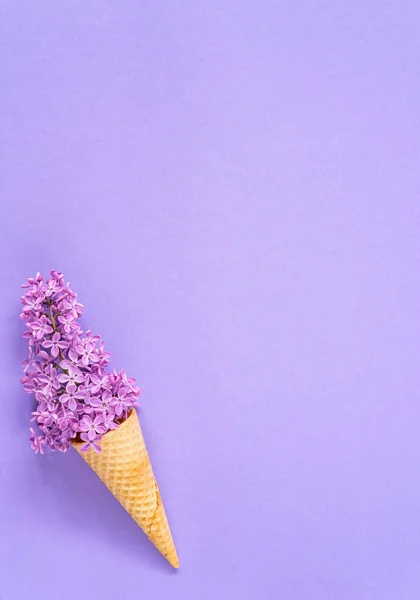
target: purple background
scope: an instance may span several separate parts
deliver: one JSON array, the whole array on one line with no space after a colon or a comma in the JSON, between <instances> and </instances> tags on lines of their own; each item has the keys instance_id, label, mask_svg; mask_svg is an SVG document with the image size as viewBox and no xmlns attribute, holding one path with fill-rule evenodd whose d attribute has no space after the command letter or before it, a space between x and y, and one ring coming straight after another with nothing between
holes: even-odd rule
<instances>
[{"instance_id":1,"label":"purple background","mask_svg":"<svg viewBox=\"0 0 420 600\"><path fill-rule=\"evenodd\" d=\"M256 1L112 2L9 0L0 6L1 231L0 348L2 417L0 427L0 597L6 600L40 599L255 600L259 598L301 600L418 600L420 592L419 297L420 228L419 2ZM76 454L33 456L27 443L30 402L19 386L20 362L27 353L18 316L21 281L52 266L66 273L86 308L84 323L103 335L114 364L136 377L144 392L141 421L181 559L181 570L174 573Z\"/></svg>"}]
</instances>

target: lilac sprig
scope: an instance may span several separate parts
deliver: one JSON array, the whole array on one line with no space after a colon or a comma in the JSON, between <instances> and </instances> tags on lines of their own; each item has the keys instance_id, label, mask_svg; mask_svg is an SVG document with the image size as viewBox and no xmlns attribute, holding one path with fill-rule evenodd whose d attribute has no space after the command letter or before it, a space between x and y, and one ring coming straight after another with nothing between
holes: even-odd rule
<instances>
[{"instance_id":1,"label":"lilac sprig","mask_svg":"<svg viewBox=\"0 0 420 600\"><path fill-rule=\"evenodd\" d=\"M81 450L85 452L91 448L97 452L101 451L100 443L102 436L125 420L137 402L140 392L134 379L128 378L124 370L108 372L110 354L104 350L103 341L89 330L84 335L78 320L84 311L69 283L65 284L63 274L52 270L50 279L45 282L39 273L22 286L26 290L21 300L23 307L20 317L25 323L27 329L23 335L28 340L29 356L22 364L24 373L21 381L27 393L34 395L37 402L37 408L32 414L32 421L40 428L38 433L31 428L30 443L35 453L44 453L46 446L53 450L67 451L72 441L84 441Z\"/></svg>"}]
</instances>

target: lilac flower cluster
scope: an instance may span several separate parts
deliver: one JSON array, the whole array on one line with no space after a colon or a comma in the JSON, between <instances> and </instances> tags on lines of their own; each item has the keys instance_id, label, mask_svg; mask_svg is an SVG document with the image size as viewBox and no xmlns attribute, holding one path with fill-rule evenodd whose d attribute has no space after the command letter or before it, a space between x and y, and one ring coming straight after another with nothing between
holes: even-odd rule
<instances>
[{"instance_id":1,"label":"lilac flower cluster","mask_svg":"<svg viewBox=\"0 0 420 600\"><path fill-rule=\"evenodd\" d=\"M127 377L124 371L107 373L110 354L104 350L104 345L99 336L93 335L90 330L83 334L78 320L84 308L77 300L77 296L64 281L63 274L52 270L50 279L45 282L39 273L22 286L26 291L21 300L23 307L20 317L26 324L27 329L23 335L29 342L29 358L22 363L25 375L21 378L25 390L36 397L37 407L31 417L41 431L37 433L31 428L31 446L35 452L44 453L45 447L65 451L69 449L71 441L83 441L82 452L91 448L97 452L101 450L99 443L105 433L116 428L128 415L137 402L140 391L136 386L135 380Z\"/></svg>"}]
</instances>

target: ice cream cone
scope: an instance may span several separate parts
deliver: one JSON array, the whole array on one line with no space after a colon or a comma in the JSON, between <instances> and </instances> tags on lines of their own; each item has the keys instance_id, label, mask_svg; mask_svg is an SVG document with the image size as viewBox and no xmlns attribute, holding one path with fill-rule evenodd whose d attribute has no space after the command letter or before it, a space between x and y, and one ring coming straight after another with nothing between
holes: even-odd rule
<instances>
[{"instance_id":1,"label":"ice cream cone","mask_svg":"<svg viewBox=\"0 0 420 600\"><path fill-rule=\"evenodd\" d=\"M141 528L150 540L175 569L179 567L179 561L157 484L148 455L138 418L134 409L127 419L114 430L110 431L103 436L100 443L101 453L97 453L91 449L86 452L81 452L82 443L74 443L73 446L89 465Z\"/></svg>"}]
</instances>

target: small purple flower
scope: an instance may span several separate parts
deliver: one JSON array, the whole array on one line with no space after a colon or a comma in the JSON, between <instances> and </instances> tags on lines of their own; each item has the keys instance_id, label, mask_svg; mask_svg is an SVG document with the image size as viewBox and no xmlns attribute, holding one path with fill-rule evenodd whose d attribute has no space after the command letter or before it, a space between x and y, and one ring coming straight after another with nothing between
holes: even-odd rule
<instances>
[{"instance_id":1,"label":"small purple flower","mask_svg":"<svg viewBox=\"0 0 420 600\"><path fill-rule=\"evenodd\" d=\"M95 344L96 344L96 342L100 341L100 336L92 333L92 329L91 331L90 329L86 331L85 337L86 341L89 341Z\"/></svg>"},{"instance_id":2,"label":"small purple flower","mask_svg":"<svg viewBox=\"0 0 420 600\"><path fill-rule=\"evenodd\" d=\"M32 347L36 345L37 341L37 331L35 330L31 330L33 331L26 331L21 335L25 338L28 338L29 340L29 346L32 351Z\"/></svg>"},{"instance_id":3,"label":"small purple flower","mask_svg":"<svg viewBox=\"0 0 420 600\"><path fill-rule=\"evenodd\" d=\"M32 413L33 419L32 417L31 421L36 421L38 425L42 425L46 427L51 427L57 420L57 416L55 413L35 411Z\"/></svg>"},{"instance_id":4,"label":"small purple flower","mask_svg":"<svg viewBox=\"0 0 420 600\"><path fill-rule=\"evenodd\" d=\"M68 352L67 358L60 362L60 366L63 369L67 370L73 366L74 367L82 366L82 363L80 359L79 361L79 356L75 349L71 348L70 348Z\"/></svg>"},{"instance_id":5,"label":"small purple flower","mask_svg":"<svg viewBox=\"0 0 420 600\"><path fill-rule=\"evenodd\" d=\"M106 413L106 412L102 414L103 424L103 425L107 431L110 430L117 429L118 425L114 420L115 414L113 413Z\"/></svg>"},{"instance_id":6,"label":"small purple flower","mask_svg":"<svg viewBox=\"0 0 420 600\"><path fill-rule=\"evenodd\" d=\"M42 297L31 296L27 297L24 296L22 302L24 303L23 310L22 308L23 313L27 313L32 312L37 313L41 311L42 307Z\"/></svg>"},{"instance_id":7,"label":"small purple flower","mask_svg":"<svg viewBox=\"0 0 420 600\"><path fill-rule=\"evenodd\" d=\"M54 447L58 449L59 451L64 453L70 449L70 443L69 439L63 436L61 436L59 440L54 443Z\"/></svg>"},{"instance_id":8,"label":"small purple flower","mask_svg":"<svg viewBox=\"0 0 420 600\"><path fill-rule=\"evenodd\" d=\"M62 394L59 397L60 402L67 405L70 410L75 411L77 407L77 400L83 400L84 394L79 392L75 384L71 383L66 386L66 391Z\"/></svg>"},{"instance_id":9,"label":"small purple flower","mask_svg":"<svg viewBox=\"0 0 420 600\"><path fill-rule=\"evenodd\" d=\"M126 410L132 406L133 402L130 396L127 396L127 389L123 387L119 390L117 395L111 398L110 405L113 409L117 416L121 416L124 410Z\"/></svg>"},{"instance_id":10,"label":"small purple flower","mask_svg":"<svg viewBox=\"0 0 420 600\"><path fill-rule=\"evenodd\" d=\"M81 344L76 345L76 350L81 357L82 364L85 366L88 366L90 361L91 362L95 363L99 361L98 357L95 353L95 346L92 342L88 341L83 345Z\"/></svg>"},{"instance_id":11,"label":"small purple flower","mask_svg":"<svg viewBox=\"0 0 420 600\"><path fill-rule=\"evenodd\" d=\"M63 372L64 373L59 374L57 378L59 382L66 385L71 384L79 384L85 382L85 377L80 369L70 364L67 369L67 373Z\"/></svg>"},{"instance_id":12,"label":"small purple flower","mask_svg":"<svg viewBox=\"0 0 420 600\"><path fill-rule=\"evenodd\" d=\"M56 369L51 365L46 365L43 373L38 376L38 382L44 384L43 393L47 394L51 393L60 389L61 385L58 379Z\"/></svg>"},{"instance_id":13,"label":"small purple flower","mask_svg":"<svg viewBox=\"0 0 420 600\"><path fill-rule=\"evenodd\" d=\"M81 439L86 442L86 443L82 445L80 449L82 452L86 452L90 449L93 449L96 453L100 453L101 452L101 448L99 444L97 442L101 440L101 436L95 436L95 438L91 440L86 433L81 433Z\"/></svg>"},{"instance_id":14,"label":"small purple flower","mask_svg":"<svg viewBox=\"0 0 420 600\"><path fill-rule=\"evenodd\" d=\"M57 419L57 424L59 428L63 431L69 429L72 434L73 432L73 437L75 436L77 431L79 427L78 419L71 415L74 413L70 413L68 414L64 413L61 417Z\"/></svg>"},{"instance_id":15,"label":"small purple flower","mask_svg":"<svg viewBox=\"0 0 420 600\"><path fill-rule=\"evenodd\" d=\"M68 297L64 302L65 309L76 318L81 314L82 307L77 301L77 296L75 293L73 297Z\"/></svg>"},{"instance_id":16,"label":"small purple flower","mask_svg":"<svg viewBox=\"0 0 420 600\"><path fill-rule=\"evenodd\" d=\"M30 371L20 379L25 391L30 394L34 393L37 388L37 383L35 374L31 371Z\"/></svg>"},{"instance_id":17,"label":"small purple flower","mask_svg":"<svg viewBox=\"0 0 420 600\"><path fill-rule=\"evenodd\" d=\"M89 401L90 405L95 408L102 411L108 409L109 407L112 396L112 392L108 389L103 392L101 396L99 396L91 397Z\"/></svg>"},{"instance_id":18,"label":"small purple flower","mask_svg":"<svg viewBox=\"0 0 420 600\"><path fill-rule=\"evenodd\" d=\"M35 454L40 453L40 454L44 454L44 448L45 440L43 436L37 436L35 432L31 427L30 429L30 434L31 432L30 438L31 448L34 450Z\"/></svg>"},{"instance_id":19,"label":"small purple flower","mask_svg":"<svg viewBox=\"0 0 420 600\"><path fill-rule=\"evenodd\" d=\"M106 369L109 363L109 359L103 355L100 354L100 351L99 353L99 362L94 365L97 374L102 377L106 374Z\"/></svg>"},{"instance_id":20,"label":"small purple flower","mask_svg":"<svg viewBox=\"0 0 420 600\"><path fill-rule=\"evenodd\" d=\"M62 349L67 348L68 344L67 342L61 341L61 337L60 333L56 332L52 337L52 339L48 339L43 342L43 347L51 349L51 353L53 357L57 357Z\"/></svg>"},{"instance_id":21,"label":"small purple flower","mask_svg":"<svg viewBox=\"0 0 420 600\"><path fill-rule=\"evenodd\" d=\"M63 452L69 449L71 442L80 435L84 442L83 451L91 449L99 453L101 436L117 428L123 419L127 417L139 393L134 380L127 378L124 371L108 373L107 368L109 364L110 354L104 350L104 342L89 329L84 335L78 320L84 309L77 300L77 296L65 282L62 274L52 270L50 279L44 283L40 273L23 286L26 290L22 298L22 311L20 318L25 322L27 330L24 334L29 346L29 358L22 363L24 374L21 380L25 391L35 396L37 404L31 419L39 428L41 436L31 429L31 445L35 452L44 452L45 447Z\"/></svg>"},{"instance_id":22,"label":"small purple flower","mask_svg":"<svg viewBox=\"0 0 420 600\"><path fill-rule=\"evenodd\" d=\"M93 420L88 414L82 417L80 424L80 431L87 433L89 441L95 439L97 434L103 434L106 432L106 428L103 425L103 420L100 415L96 416Z\"/></svg>"},{"instance_id":23,"label":"small purple flower","mask_svg":"<svg viewBox=\"0 0 420 600\"><path fill-rule=\"evenodd\" d=\"M58 286L58 282L54 279L50 279L44 284L43 289L44 292L46 297L50 297L51 296L57 291Z\"/></svg>"},{"instance_id":24,"label":"small purple flower","mask_svg":"<svg viewBox=\"0 0 420 600\"><path fill-rule=\"evenodd\" d=\"M72 313L67 313L64 315L59 315L58 320L62 325L65 333L69 334L74 330L78 328L78 324L75 322L75 318Z\"/></svg>"},{"instance_id":25,"label":"small purple flower","mask_svg":"<svg viewBox=\"0 0 420 600\"><path fill-rule=\"evenodd\" d=\"M51 272L51 277L58 282L58 283L61 287L63 284L64 277L63 273L55 271L54 269L51 269L50 274Z\"/></svg>"},{"instance_id":26,"label":"small purple flower","mask_svg":"<svg viewBox=\"0 0 420 600\"><path fill-rule=\"evenodd\" d=\"M36 339L40 339L44 337L53 331L53 329L49 323L49 319L45 315L41 315L38 319L29 324L31 329L36 332Z\"/></svg>"},{"instance_id":27,"label":"small purple flower","mask_svg":"<svg viewBox=\"0 0 420 600\"><path fill-rule=\"evenodd\" d=\"M53 412L56 410L57 400L56 396L53 396L51 392L45 392L38 389L35 393L35 397L38 402L38 410L42 412L47 412L45 411Z\"/></svg>"},{"instance_id":28,"label":"small purple flower","mask_svg":"<svg viewBox=\"0 0 420 600\"><path fill-rule=\"evenodd\" d=\"M38 272L35 277L36 278L28 278L28 282L26 284L22 284L21 287L24 288L30 288L35 287L35 288L39 287L42 283L43 279L43 276Z\"/></svg>"},{"instance_id":29,"label":"small purple flower","mask_svg":"<svg viewBox=\"0 0 420 600\"><path fill-rule=\"evenodd\" d=\"M21 365L23 368L23 372L26 373L33 365L36 359L33 352L32 347L29 347L29 357L23 361L22 361Z\"/></svg>"},{"instance_id":30,"label":"small purple flower","mask_svg":"<svg viewBox=\"0 0 420 600\"><path fill-rule=\"evenodd\" d=\"M91 374L90 376L90 380L89 391L92 395L92 396L98 394L101 390L103 386L103 378L102 378L95 374Z\"/></svg>"}]
</instances>

